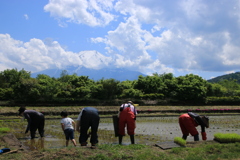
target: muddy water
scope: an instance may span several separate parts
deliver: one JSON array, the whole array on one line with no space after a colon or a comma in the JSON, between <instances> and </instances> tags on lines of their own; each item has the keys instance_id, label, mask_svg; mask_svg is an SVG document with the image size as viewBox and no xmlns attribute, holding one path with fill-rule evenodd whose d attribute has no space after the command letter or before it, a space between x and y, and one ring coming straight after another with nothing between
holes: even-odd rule
<instances>
[{"instance_id":1,"label":"muddy water","mask_svg":"<svg viewBox=\"0 0 240 160\"><path fill-rule=\"evenodd\" d=\"M159 142L173 141L174 137L182 137L181 131L178 124L178 117L174 117L138 117L137 122L135 140L136 144L143 144L152 145ZM46 120L45 129L45 138L37 138L31 141L29 134L25 135L24 130L26 126L27 121L21 122L8 122L4 123L6 126L14 128L16 137L31 149L31 150L47 148L60 148L65 146L65 141L63 132L60 127L60 119L56 120ZM206 129L207 135L208 140L212 140L214 137L213 135L216 133L236 133L240 134L240 116L210 116L210 128ZM102 118L99 127L98 136L99 134L99 144L118 144L118 139L114 135L112 119L110 118ZM123 138L123 144L127 145L130 144L130 139L128 135ZM75 138L79 146L78 141L79 133L75 131ZM189 136L187 141L193 141L193 137ZM201 128L197 126L197 130L200 132ZM70 141L68 145L72 145ZM38 134L35 135L38 136ZM200 138L201 141L201 135Z\"/></svg>"}]
</instances>

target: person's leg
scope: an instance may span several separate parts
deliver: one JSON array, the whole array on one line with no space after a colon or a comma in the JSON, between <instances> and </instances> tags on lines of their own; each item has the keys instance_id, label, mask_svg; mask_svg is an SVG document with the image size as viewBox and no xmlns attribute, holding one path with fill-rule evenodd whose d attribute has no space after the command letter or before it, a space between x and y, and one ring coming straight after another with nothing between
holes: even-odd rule
<instances>
[{"instance_id":1,"label":"person's leg","mask_svg":"<svg viewBox=\"0 0 240 160\"><path fill-rule=\"evenodd\" d=\"M121 135L118 136L119 144L121 145L122 144L122 140L123 136Z\"/></svg>"},{"instance_id":2,"label":"person's leg","mask_svg":"<svg viewBox=\"0 0 240 160\"><path fill-rule=\"evenodd\" d=\"M91 124L90 122L91 129L91 133L90 144L91 142L92 146L95 146L98 142L98 133L97 135L99 123L100 119L98 115L92 115Z\"/></svg>"},{"instance_id":3,"label":"person's leg","mask_svg":"<svg viewBox=\"0 0 240 160\"><path fill-rule=\"evenodd\" d=\"M68 146L69 142L69 140L66 140L66 148Z\"/></svg>"},{"instance_id":4,"label":"person's leg","mask_svg":"<svg viewBox=\"0 0 240 160\"><path fill-rule=\"evenodd\" d=\"M66 142L66 148L68 146L69 142L70 134L70 130L69 129L65 129L64 131Z\"/></svg>"},{"instance_id":5,"label":"person's leg","mask_svg":"<svg viewBox=\"0 0 240 160\"><path fill-rule=\"evenodd\" d=\"M38 127L34 124L33 123L30 127L30 131L31 139L34 139L35 137L36 132L37 128Z\"/></svg>"},{"instance_id":6,"label":"person's leg","mask_svg":"<svg viewBox=\"0 0 240 160\"><path fill-rule=\"evenodd\" d=\"M38 127L38 131L41 137L44 137L44 130L45 120L44 116L42 116L39 123Z\"/></svg>"},{"instance_id":7,"label":"person's leg","mask_svg":"<svg viewBox=\"0 0 240 160\"><path fill-rule=\"evenodd\" d=\"M187 139L187 135L183 135L182 138L182 139L186 140Z\"/></svg>"},{"instance_id":8,"label":"person's leg","mask_svg":"<svg viewBox=\"0 0 240 160\"><path fill-rule=\"evenodd\" d=\"M180 116L179 121L179 125L183 135L182 134L182 139L186 140L188 135L189 135L188 127L189 121L188 117L182 116Z\"/></svg>"},{"instance_id":9,"label":"person's leg","mask_svg":"<svg viewBox=\"0 0 240 160\"><path fill-rule=\"evenodd\" d=\"M194 141L199 141L199 134L195 135L194 136Z\"/></svg>"},{"instance_id":10,"label":"person's leg","mask_svg":"<svg viewBox=\"0 0 240 160\"><path fill-rule=\"evenodd\" d=\"M75 146L76 146L76 142L75 139L73 139L71 140L74 145Z\"/></svg>"},{"instance_id":11,"label":"person's leg","mask_svg":"<svg viewBox=\"0 0 240 160\"><path fill-rule=\"evenodd\" d=\"M122 143L123 136L125 136L125 126L126 124L124 120L123 119L119 119L119 125L118 123L119 127L118 136L119 144L123 144Z\"/></svg>"},{"instance_id":12,"label":"person's leg","mask_svg":"<svg viewBox=\"0 0 240 160\"><path fill-rule=\"evenodd\" d=\"M127 122L127 131L128 135L134 135L135 133L135 120L133 119L129 120Z\"/></svg>"},{"instance_id":13,"label":"person's leg","mask_svg":"<svg viewBox=\"0 0 240 160\"><path fill-rule=\"evenodd\" d=\"M134 137L134 135L130 135L131 144L135 144Z\"/></svg>"},{"instance_id":14,"label":"person's leg","mask_svg":"<svg viewBox=\"0 0 240 160\"><path fill-rule=\"evenodd\" d=\"M72 142L74 145L75 146L76 146L76 142L74 138L74 130L73 129L69 129L69 138Z\"/></svg>"},{"instance_id":15,"label":"person's leg","mask_svg":"<svg viewBox=\"0 0 240 160\"><path fill-rule=\"evenodd\" d=\"M89 118L91 118L85 113L87 112L83 112L82 117L80 123L81 123L80 125L81 127L80 132L79 143L82 145L80 146L85 146L87 145L88 133L87 133L90 126Z\"/></svg>"}]
</instances>

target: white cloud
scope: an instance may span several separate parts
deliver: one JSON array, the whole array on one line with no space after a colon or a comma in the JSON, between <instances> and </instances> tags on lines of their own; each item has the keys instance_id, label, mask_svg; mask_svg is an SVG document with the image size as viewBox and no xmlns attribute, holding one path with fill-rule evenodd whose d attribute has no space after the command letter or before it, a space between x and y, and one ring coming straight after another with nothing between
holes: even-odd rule
<instances>
[{"instance_id":1,"label":"white cloud","mask_svg":"<svg viewBox=\"0 0 240 160\"><path fill-rule=\"evenodd\" d=\"M25 43L21 41L15 40L8 34L0 34L0 54L1 58L0 69L2 70L8 68L15 68L29 70L34 72L36 71L40 71L49 68L56 68L56 66L60 68L67 67L65 66L72 65L81 65L82 62L79 58L78 54L71 52L66 51L60 46L58 42L54 41L50 43L46 44L41 40L37 39L32 39L28 42Z\"/></svg>"},{"instance_id":2,"label":"white cloud","mask_svg":"<svg viewBox=\"0 0 240 160\"><path fill-rule=\"evenodd\" d=\"M93 31L90 35L91 43L102 43L109 57L103 59L107 63L102 63L95 61L95 64L87 64L77 57L78 54L66 50L56 41L51 41L49 44L39 39L32 39L25 43L21 41L15 40L8 35L1 35L0 54L2 55L0 66L20 66L22 62L26 67L32 65L35 71L37 70L53 66L63 67L69 64L81 64L96 68L110 65L114 60L116 67L128 67L144 73L165 72L176 72L177 70L189 72L196 70L212 72L224 71L225 72L239 70L240 66L239 52L240 50L240 0L233 0L230 4L228 0L211 1L205 0L138 0L49 0L49 4L45 5L44 10L57 20L60 26L65 27L70 23L84 24L78 27L88 27L101 26L101 33L94 36ZM29 16L25 15L26 19Z\"/></svg>"},{"instance_id":3,"label":"white cloud","mask_svg":"<svg viewBox=\"0 0 240 160\"><path fill-rule=\"evenodd\" d=\"M60 19L65 18L69 22L79 23L85 24L91 26L104 26L108 24L112 21L114 20L114 15L110 13L113 7L113 0L50 0L48 4L44 7L45 12L50 12L51 16L56 17L54 18Z\"/></svg>"},{"instance_id":4,"label":"white cloud","mask_svg":"<svg viewBox=\"0 0 240 160\"><path fill-rule=\"evenodd\" d=\"M165 1L152 0L148 1L134 0L118 0L115 6L115 10L122 14L125 18L125 22L121 22L115 30L109 31L107 35L103 38L99 37L92 40L95 42L107 43L108 49L113 48L124 56L119 60L124 61L124 60L133 62L135 63L128 63L142 71L150 70L157 73L157 67L149 67L157 62L164 66L169 66L175 69L188 71L191 70L218 71L222 70L226 71L239 69L240 65L238 56L239 52L240 36L240 23L239 10L235 9L240 7L240 1L233 1L230 3L226 0L217 1L197 0ZM136 60L137 57L145 59L146 64ZM228 31L229 39L224 35ZM148 28L144 27L148 24ZM159 61L155 61L156 57ZM125 64L121 62L117 64ZM166 67L167 71L170 68Z\"/></svg>"},{"instance_id":5,"label":"white cloud","mask_svg":"<svg viewBox=\"0 0 240 160\"><path fill-rule=\"evenodd\" d=\"M29 18L30 17L26 14L24 14L24 17L27 21Z\"/></svg>"},{"instance_id":6,"label":"white cloud","mask_svg":"<svg viewBox=\"0 0 240 160\"><path fill-rule=\"evenodd\" d=\"M63 48L61 46L57 41L53 41L49 39L47 39L44 41L35 38L30 40L31 41L25 43L21 41L15 40L8 34L0 34L0 54L1 58L0 65L0 70L4 70L10 68L15 68L20 69L24 68L26 70L34 72L44 70L50 68L56 68L63 69L68 66L77 66L81 65L87 68L98 69L111 65L112 59L111 57L107 57L103 55L96 51L83 51L78 53L74 53L69 51L67 51Z\"/></svg>"},{"instance_id":7,"label":"white cloud","mask_svg":"<svg viewBox=\"0 0 240 160\"><path fill-rule=\"evenodd\" d=\"M45 11L50 12L52 16L66 18L75 23L81 23L92 26L103 25L107 25L114 19L113 8L118 14L118 20L123 19L115 29L111 30L103 37L91 38L92 42L97 43L106 43L106 48L109 54L116 58L116 66L121 67L126 66L125 60L129 67L143 71L151 70L156 73L158 67L150 67L157 62L164 66L170 66L175 69L186 70L200 70L217 71L226 67L225 70L231 69L232 70L239 68L238 58L236 58L239 48L237 44L240 44L240 32L236 32L240 27L240 15L239 11L240 5L240 1L234 1L230 3L226 0L215 1L199 0L181 0L177 1L173 0L167 1L151 0L147 1L139 0L120 0L112 1L83 0L79 1L75 0L70 1L64 0L59 1L51 0L45 7ZM229 32L230 41L224 36L225 32ZM144 25L148 25L147 29Z\"/></svg>"}]
</instances>

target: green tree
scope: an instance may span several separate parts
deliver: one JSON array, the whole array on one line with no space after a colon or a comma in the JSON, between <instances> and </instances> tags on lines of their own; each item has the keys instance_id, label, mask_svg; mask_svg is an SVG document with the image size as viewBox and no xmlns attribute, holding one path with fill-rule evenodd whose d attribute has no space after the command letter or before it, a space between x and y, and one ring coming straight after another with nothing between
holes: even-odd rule
<instances>
[{"instance_id":1,"label":"green tree","mask_svg":"<svg viewBox=\"0 0 240 160\"><path fill-rule=\"evenodd\" d=\"M143 92L144 94L159 93L163 93L165 87L166 87L161 78L158 74L153 74L153 76L147 76L145 77L141 75L139 76L137 81L134 87L134 88L139 90Z\"/></svg>"},{"instance_id":2,"label":"green tree","mask_svg":"<svg viewBox=\"0 0 240 160\"><path fill-rule=\"evenodd\" d=\"M178 83L177 90L176 99L181 101L185 101L201 103L205 102L206 97L207 97L208 82L197 75L189 74L189 75L177 77L177 85Z\"/></svg>"},{"instance_id":3,"label":"green tree","mask_svg":"<svg viewBox=\"0 0 240 160\"><path fill-rule=\"evenodd\" d=\"M226 92L226 96L235 96L236 94L236 90L237 92L240 88L240 86L237 81L238 80L232 79L230 80L222 80L219 82L217 83L219 84L224 87L225 87L227 91Z\"/></svg>"},{"instance_id":4,"label":"green tree","mask_svg":"<svg viewBox=\"0 0 240 160\"><path fill-rule=\"evenodd\" d=\"M118 83L119 85L120 81L113 79L105 79L107 80L102 79L96 82L99 86L98 98L101 99L108 100L112 100L116 98L117 98L118 94L119 96L121 92L120 91L118 88Z\"/></svg>"},{"instance_id":5,"label":"green tree","mask_svg":"<svg viewBox=\"0 0 240 160\"><path fill-rule=\"evenodd\" d=\"M50 76L43 74L39 74L38 76L37 74L36 81L37 79L39 84L38 87L39 97L39 101L46 102L50 102L54 100L56 98L57 94L60 90L60 84L55 78L51 78Z\"/></svg>"}]
</instances>

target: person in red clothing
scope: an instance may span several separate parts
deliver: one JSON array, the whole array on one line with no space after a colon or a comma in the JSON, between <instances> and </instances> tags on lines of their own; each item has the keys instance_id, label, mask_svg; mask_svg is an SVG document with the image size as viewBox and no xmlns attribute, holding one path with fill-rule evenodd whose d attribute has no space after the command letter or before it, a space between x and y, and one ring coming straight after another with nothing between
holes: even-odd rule
<instances>
[{"instance_id":1,"label":"person in red clothing","mask_svg":"<svg viewBox=\"0 0 240 160\"><path fill-rule=\"evenodd\" d=\"M131 101L129 101L126 103L121 105L119 111L119 136L118 134L119 140L119 144L122 144L122 139L124 135L125 137L125 126L127 126L127 132L130 137L131 143L132 144L134 144L134 137L136 125L135 126L136 115L137 113L135 107Z\"/></svg>"},{"instance_id":2,"label":"person in red clothing","mask_svg":"<svg viewBox=\"0 0 240 160\"><path fill-rule=\"evenodd\" d=\"M186 140L189 133L193 136L194 136L194 141L199 141L199 134L196 128L199 124L201 126L201 130L202 140L207 140L206 132L205 131L205 127L208 128L209 126L209 118L206 116L199 116L198 114L191 112L187 112L189 113L184 114L179 117L179 124L183 135L182 138Z\"/></svg>"}]
</instances>

